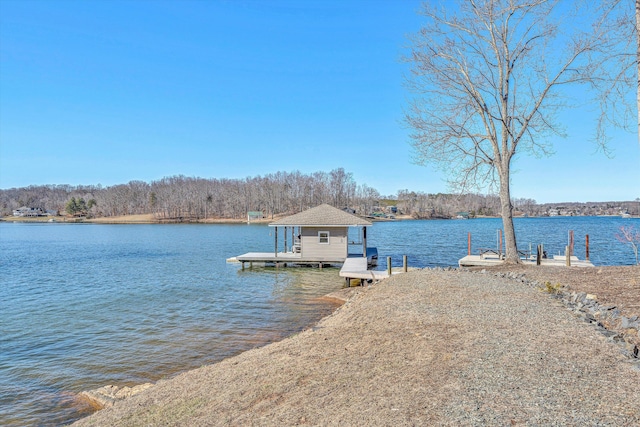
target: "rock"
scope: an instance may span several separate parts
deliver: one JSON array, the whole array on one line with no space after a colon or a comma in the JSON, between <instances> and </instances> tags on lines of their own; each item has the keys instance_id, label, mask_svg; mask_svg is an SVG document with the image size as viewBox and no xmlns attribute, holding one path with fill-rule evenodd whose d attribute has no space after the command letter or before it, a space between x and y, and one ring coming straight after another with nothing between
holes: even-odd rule
<instances>
[{"instance_id":1,"label":"rock","mask_svg":"<svg viewBox=\"0 0 640 427\"><path fill-rule=\"evenodd\" d=\"M126 386L120 387L112 385L108 385L94 390L84 391L79 394L80 397L88 400L92 405L97 407L100 409L112 406L116 401L125 399L145 390L153 386L151 383L146 383L130 387Z\"/></svg>"},{"instance_id":2,"label":"rock","mask_svg":"<svg viewBox=\"0 0 640 427\"><path fill-rule=\"evenodd\" d=\"M588 300L597 300L597 295L593 294L586 294L585 298Z\"/></svg>"}]
</instances>

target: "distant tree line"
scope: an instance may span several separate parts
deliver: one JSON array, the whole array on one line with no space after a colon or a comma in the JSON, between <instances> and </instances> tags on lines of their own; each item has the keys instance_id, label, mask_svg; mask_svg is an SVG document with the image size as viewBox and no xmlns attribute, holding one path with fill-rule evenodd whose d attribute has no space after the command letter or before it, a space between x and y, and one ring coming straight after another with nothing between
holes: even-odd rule
<instances>
[{"instance_id":1,"label":"distant tree line","mask_svg":"<svg viewBox=\"0 0 640 427\"><path fill-rule=\"evenodd\" d=\"M340 208L349 208L361 215L370 215L376 212L388 212L389 205L397 206L398 212L417 218L451 218L463 211L472 216L499 216L500 204L498 196L475 194L439 194L401 190L395 195L382 195L375 189L364 184L357 184L350 173L339 167L331 171L306 174L297 171L276 173L240 179L226 179L173 176L150 182L137 181L105 187L98 185L48 185L0 190L0 213L4 216L23 206L75 216L104 217L139 214L152 214L159 220L181 221L200 220L207 218L240 219L246 217L248 211L260 211L269 219L278 215L296 213L323 203ZM632 214L640 214L640 201L581 204L574 203L538 205L533 199L514 199L513 203L518 213L537 216L547 214L550 208L563 208L557 211L579 215L617 213L622 209Z\"/></svg>"}]
</instances>

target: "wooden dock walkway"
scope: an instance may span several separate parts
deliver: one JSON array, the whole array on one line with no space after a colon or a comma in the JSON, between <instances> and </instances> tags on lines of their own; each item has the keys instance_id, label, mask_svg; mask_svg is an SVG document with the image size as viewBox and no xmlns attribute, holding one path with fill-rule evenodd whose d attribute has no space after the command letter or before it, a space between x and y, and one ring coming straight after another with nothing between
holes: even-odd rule
<instances>
[{"instance_id":1,"label":"wooden dock walkway","mask_svg":"<svg viewBox=\"0 0 640 427\"><path fill-rule=\"evenodd\" d=\"M250 252L238 256L227 259L227 262L241 262L244 269L245 263L249 263L250 267L254 264L261 265L288 266L289 265L315 265L321 268L328 265L343 264L343 259L339 258L317 257L302 257L300 253L288 252L279 252L276 254L273 252Z\"/></svg>"},{"instance_id":2,"label":"wooden dock walkway","mask_svg":"<svg viewBox=\"0 0 640 427\"><path fill-rule=\"evenodd\" d=\"M460 267L487 267L499 265L504 263L504 259L496 255L467 255L459 260L458 263ZM541 259L541 266L555 266L562 267L566 266L566 258L562 255L557 255L552 258L545 258ZM570 256L570 263L572 267L595 267L589 260L581 260L574 256ZM536 259L521 259L521 262L526 265L536 265Z\"/></svg>"}]
</instances>

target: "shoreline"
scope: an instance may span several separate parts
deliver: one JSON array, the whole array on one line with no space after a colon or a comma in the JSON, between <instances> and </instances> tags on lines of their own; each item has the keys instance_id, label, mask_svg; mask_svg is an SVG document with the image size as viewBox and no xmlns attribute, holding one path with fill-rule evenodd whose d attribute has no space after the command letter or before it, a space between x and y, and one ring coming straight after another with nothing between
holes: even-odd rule
<instances>
[{"instance_id":1,"label":"shoreline","mask_svg":"<svg viewBox=\"0 0 640 427\"><path fill-rule=\"evenodd\" d=\"M399 425L421 421L468 424L469 420L460 408L442 413L439 405L428 405L435 415L415 404L416 387L421 390L418 394L451 406L461 395L432 395L417 383L414 370L405 370L405 363L389 365L394 376L389 378L387 370L380 371L377 362L387 365L400 354L404 356L428 360L437 380L447 382L465 358L480 354L476 348L460 360L455 360L466 347L483 346L487 340L486 333L503 335L502 326L484 333L458 325L453 329L439 318L452 316L464 324L466 316L444 310L454 297L457 309L464 314L478 304L485 316L491 316L495 324L528 329L529 317L540 316L547 330L519 342L520 335L508 335L488 344L500 347L504 338L553 359L544 363L579 364L578 378L589 383L577 386L595 393L604 387L608 400L622 399L627 406L624 415L590 405L584 422L611 421L617 416L632 424L640 420L640 397L636 394L619 394L609 399L613 380L622 391L634 390L640 378L640 369L631 370L611 340L598 338L603 334L583 327L584 320L573 317L566 308L555 305L556 297L532 290L532 281L527 278L528 271L513 273L498 269L475 272L451 269L419 271L393 277L373 286L346 288L321 297L344 301L335 311L304 331L267 345L157 383L151 388L78 421L73 425L126 425L131 422L149 424L199 424L220 423L273 425L299 423L321 424L329 422L365 420L372 425L386 425L397 415L384 404L390 399L405 417L393 422ZM571 386L562 381L554 386L557 405L542 405L523 410L521 396L507 404L507 411L499 411L491 424L509 422L516 416L518 424L534 419L541 409L544 416L557 416L562 423L577 420L555 414L568 406L584 412L585 407L566 396L561 388ZM526 311L533 303L545 309L529 312L525 319L505 317L496 304L506 304L505 309L511 310L524 298ZM599 274L629 274L625 280L632 286L640 267L603 268ZM353 404L361 392L370 393L372 384L395 391L390 395L374 393L364 406ZM529 390L532 382L535 398L539 398L535 390L549 385L536 383L536 374L520 373L517 378L525 383L518 389ZM413 307L417 304L439 313L428 322L418 321L423 316ZM537 269L547 279L561 272L576 273L575 269ZM520 295L515 299L482 292L488 287ZM420 327L430 329L429 340L414 342L413 330L419 333ZM319 413L308 403L319 399L328 405ZM526 367L509 358L512 368L518 372ZM382 418L371 418L371 400ZM567 353L568 359L555 360L556 352ZM445 329L429 327L432 322L442 322ZM445 358L434 357L434 350L444 351ZM472 336L454 337L447 330ZM404 401L407 388L412 389L410 400ZM484 309L484 299L489 299L491 310ZM432 375L425 370L425 381L430 382ZM485 320L472 317L470 325ZM430 295L425 301L413 294ZM336 382L336 377L348 379L347 383ZM486 369L473 375L490 375ZM470 338L479 332L480 342ZM483 420L482 415L472 410L478 420ZM493 404L478 397L484 406ZM583 355L590 361L581 366ZM447 286L437 283L443 280L450 282ZM547 342L546 346L538 347L539 341ZM552 374L546 381L557 381ZM554 351L547 353L550 342ZM396 325L390 330L387 321ZM329 383L331 392L325 395ZM399 401L390 396L402 396ZM567 348L566 339L573 344ZM481 386L492 388L492 383ZM571 376L571 370L562 374ZM459 350L451 348L453 342ZM329 398L337 392L336 399Z\"/></svg>"},{"instance_id":2,"label":"shoreline","mask_svg":"<svg viewBox=\"0 0 640 427\"><path fill-rule=\"evenodd\" d=\"M77 403L86 415L75 422L91 416L97 412L111 407L117 402L125 400L156 385L156 383L143 383L130 386L122 386L110 384L94 389L81 391L74 397ZM323 317L314 323L304 328L301 332L314 328L320 322L327 317L332 315L343 305L356 294L362 290L362 287L350 287L340 289L318 297L317 299L328 303L334 305L333 311L328 315ZM277 341L267 343L255 348L258 348L288 339L298 333L293 334L282 338ZM194 368L174 374L177 376L195 370ZM170 377L160 381L169 381L174 377ZM213 364L221 363L224 359ZM231 358L236 357L239 355L231 356ZM239 354L246 352L251 350L247 350Z\"/></svg>"},{"instance_id":3,"label":"shoreline","mask_svg":"<svg viewBox=\"0 0 640 427\"><path fill-rule=\"evenodd\" d=\"M140 215L129 215L109 217L99 217L90 219L61 216L47 217L49 216L37 217L18 217L10 216L0 217L0 222L37 223L65 223L118 224L268 224L286 215L279 215L272 218L266 218L255 220L249 222L245 219L229 218L211 218L191 220L169 219L161 219L155 218L154 214L142 214ZM398 215L395 219L379 218L374 218L370 221L377 222L396 222L426 220L453 220L460 221L460 219L454 218L414 218L409 215ZM542 216L534 217L514 216L514 218L579 218L582 216ZM620 215L596 215L583 217L611 218L620 218ZM499 219L501 216L479 216L468 220L479 219ZM630 219L640 218L640 216L631 216Z\"/></svg>"}]
</instances>

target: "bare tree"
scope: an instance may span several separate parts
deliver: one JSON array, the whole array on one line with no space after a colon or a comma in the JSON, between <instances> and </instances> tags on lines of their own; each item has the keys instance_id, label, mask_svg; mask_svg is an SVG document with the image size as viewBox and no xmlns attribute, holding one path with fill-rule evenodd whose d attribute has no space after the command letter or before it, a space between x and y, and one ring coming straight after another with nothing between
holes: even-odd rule
<instances>
[{"instance_id":1,"label":"bare tree","mask_svg":"<svg viewBox=\"0 0 640 427\"><path fill-rule=\"evenodd\" d=\"M628 244L632 247L635 257L636 264L640 264L638 256L638 247L640 244L640 231L635 231L633 226L622 226L619 228L620 232L615 235L615 236L618 241L624 244Z\"/></svg>"},{"instance_id":2,"label":"bare tree","mask_svg":"<svg viewBox=\"0 0 640 427\"><path fill-rule=\"evenodd\" d=\"M636 44L636 86L638 118L638 140L640 145L640 0L635 0L635 22Z\"/></svg>"},{"instance_id":3,"label":"bare tree","mask_svg":"<svg viewBox=\"0 0 640 427\"><path fill-rule=\"evenodd\" d=\"M436 162L449 172L450 184L464 190L495 184L499 190L504 231L507 262L519 263L516 244L510 188L511 163L517 154L524 152L536 155L549 155L551 150L549 136L564 134L555 117L556 113L570 102L564 91L566 87L580 85L591 87L597 84L610 56L604 53L613 43L599 5L553 0L461 0L434 7L431 2L425 3L421 13L426 17L426 24L411 40L411 54L407 59L412 67L406 84L415 95L406 113L406 122L412 131L410 135L418 163Z\"/></svg>"}]
</instances>

